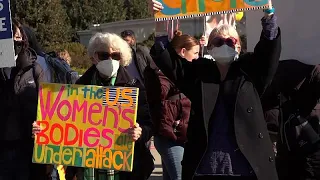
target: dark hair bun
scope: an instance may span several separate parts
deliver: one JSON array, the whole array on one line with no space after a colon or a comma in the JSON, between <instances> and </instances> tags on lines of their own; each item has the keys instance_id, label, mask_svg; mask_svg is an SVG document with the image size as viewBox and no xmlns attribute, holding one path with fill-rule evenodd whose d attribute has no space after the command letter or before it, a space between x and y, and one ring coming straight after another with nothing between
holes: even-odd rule
<instances>
[{"instance_id":1,"label":"dark hair bun","mask_svg":"<svg viewBox=\"0 0 320 180\"><path fill-rule=\"evenodd\" d=\"M181 36L183 34L182 31L178 30L175 30L174 32L174 36Z\"/></svg>"}]
</instances>

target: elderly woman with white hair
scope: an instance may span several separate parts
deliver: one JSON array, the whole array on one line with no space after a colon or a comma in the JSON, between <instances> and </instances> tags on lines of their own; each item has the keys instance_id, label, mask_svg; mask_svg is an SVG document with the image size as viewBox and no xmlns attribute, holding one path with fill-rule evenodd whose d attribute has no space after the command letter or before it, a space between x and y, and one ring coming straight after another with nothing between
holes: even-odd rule
<instances>
[{"instance_id":1,"label":"elderly woman with white hair","mask_svg":"<svg viewBox=\"0 0 320 180\"><path fill-rule=\"evenodd\" d=\"M106 86L123 86L136 87L140 88L139 93L137 122L128 132L136 143L134 151L134 155L133 172L115 172L114 176L118 176L118 179L123 180L147 180L154 168L153 158L150 151L147 147L147 143L150 139L152 135L152 123L150 119L149 110L147 105L145 92L140 87L142 82L131 77L125 68L130 64L132 58L131 49L127 43L122 38L115 34L109 33L97 33L90 39L88 47L88 53L91 59L93 65L90 67L75 84ZM83 168L71 167L67 167L66 180L72 180L76 173L77 180L83 180ZM113 171L105 172L102 172L105 177L110 175ZM101 171L94 174L101 174Z\"/></svg>"},{"instance_id":2,"label":"elderly woman with white hair","mask_svg":"<svg viewBox=\"0 0 320 180\"><path fill-rule=\"evenodd\" d=\"M270 83L277 69L281 48L280 30L276 23L276 18L271 2L269 8L265 10L265 14L262 20L262 31L260 39L253 52L240 55L241 45L238 33L231 25L221 25L214 29L209 38L208 45L209 53L216 61L204 58L195 59L191 62L186 59L185 49L174 49L169 42L164 42L164 37L156 37L156 42L152 50L155 63L169 77L190 100L192 105L187 133L187 141L182 162L182 180L278 180L273 151L261 105L260 98ZM161 3L155 0L150 0L154 11L160 11L164 8ZM156 35L165 29L159 22L156 28Z\"/></svg>"}]
</instances>

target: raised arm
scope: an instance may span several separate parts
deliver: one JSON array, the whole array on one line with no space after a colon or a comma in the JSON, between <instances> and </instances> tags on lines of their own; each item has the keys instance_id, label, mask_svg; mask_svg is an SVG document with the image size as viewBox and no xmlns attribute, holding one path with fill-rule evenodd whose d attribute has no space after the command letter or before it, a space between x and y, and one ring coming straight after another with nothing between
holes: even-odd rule
<instances>
[{"instance_id":1,"label":"raised arm","mask_svg":"<svg viewBox=\"0 0 320 180\"><path fill-rule=\"evenodd\" d=\"M281 35L280 28L277 26L276 21L277 17L273 13L269 14L265 13L267 14L261 19L262 27L262 31L260 39L254 50L253 54L244 55L245 59L249 59L245 64L244 62L243 68L253 80L256 87L260 95L260 96L264 93L265 89L269 86L276 72L278 65L281 52Z\"/></svg>"}]
</instances>

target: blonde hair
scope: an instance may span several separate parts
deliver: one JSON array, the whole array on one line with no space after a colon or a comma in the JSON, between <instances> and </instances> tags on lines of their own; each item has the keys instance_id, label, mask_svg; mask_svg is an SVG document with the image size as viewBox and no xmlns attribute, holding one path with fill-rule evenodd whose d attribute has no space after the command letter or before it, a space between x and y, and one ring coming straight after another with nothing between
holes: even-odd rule
<instances>
[{"instance_id":1,"label":"blonde hair","mask_svg":"<svg viewBox=\"0 0 320 180\"><path fill-rule=\"evenodd\" d=\"M62 50L64 51L59 51L58 54L59 58L63 59L64 60L69 64L71 64L71 57L67 50Z\"/></svg>"},{"instance_id":2,"label":"blonde hair","mask_svg":"<svg viewBox=\"0 0 320 180\"><path fill-rule=\"evenodd\" d=\"M230 36L236 39L239 43L240 45L241 43L240 38L238 33L234 27L230 25L226 24L221 24L223 25L218 26L212 30L209 36L208 43L208 48L210 48L212 46L211 43L214 38L218 36Z\"/></svg>"},{"instance_id":3,"label":"blonde hair","mask_svg":"<svg viewBox=\"0 0 320 180\"><path fill-rule=\"evenodd\" d=\"M95 52L100 51L105 51L109 49L110 48L116 51L120 52L121 56L120 63L121 66L127 66L131 63L132 57L132 51L130 47L126 41L125 41L119 36L115 34L105 32L107 33L97 33L90 39L88 47L88 53L90 57L94 57Z\"/></svg>"}]
</instances>

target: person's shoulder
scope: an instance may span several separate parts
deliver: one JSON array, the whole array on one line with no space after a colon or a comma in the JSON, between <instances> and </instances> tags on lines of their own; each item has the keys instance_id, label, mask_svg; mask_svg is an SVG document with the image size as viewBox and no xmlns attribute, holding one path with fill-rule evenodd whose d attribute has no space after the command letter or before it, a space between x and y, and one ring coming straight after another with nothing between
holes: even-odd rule
<instances>
[{"instance_id":1,"label":"person's shoulder","mask_svg":"<svg viewBox=\"0 0 320 180\"><path fill-rule=\"evenodd\" d=\"M245 53L241 53L239 56L238 60L247 59L249 59L253 57L254 55L254 53L252 52L243 52Z\"/></svg>"},{"instance_id":2,"label":"person's shoulder","mask_svg":"<svg viewBox=\"0 0 320 180\"><path fill-rule=\"evenodd\" d=\"M141 43L137 44L137 49L143 52L149 53L150 49L146 46L143 44L139 44Z\"/></svg>"},{"instance_id":3,"label":"person's shoulder","mask_svg":"<svg viewBox=\"0 0 320 180\"><path fill-rule=\"evenodd\" d=\"M199 65L215 65L215 61L212 59L204 57L201 57L197 59L192 61L192 64Z\"/></svg>"},{"instance_id":4,"label":"person's shoulder","mask_svg":"<svg viewBox=\"0 0 320 180\"><path fill-rule=\"evenodd\" d=\"M29 59L29 61L33 61L32 62L37 60L37 54L33 49L29 48L24 51L25 56L23 56Z\"/></svg>"},{"instance_id":5,"label":"person's shoulder","mask_svg":"<svg viewBox=\"0 0 320 180\"><path fill-rule=\"evenodd\" d=\"M94 75L94 74L97 70L95 66L96 65L92 65L85 73L80 76L82 77L79 77L75 83L76 84L89 85Z\"/></svg>"},{"instance_id":6,"label":"person's shoulder","mask_svg":"<svg viewBox=\"0 0 320 180\"><path fill-rule=\"evenodd\" d=\"M199 78L206 81L211 81L215 79L211 77L216 77L218 72L217 65L216 67L216 63L214 60L202 57L200 58L196 60L192 61L192 66L191 64L192 69L192 73L198 77Z\"/></svg>"}]
</instances>

